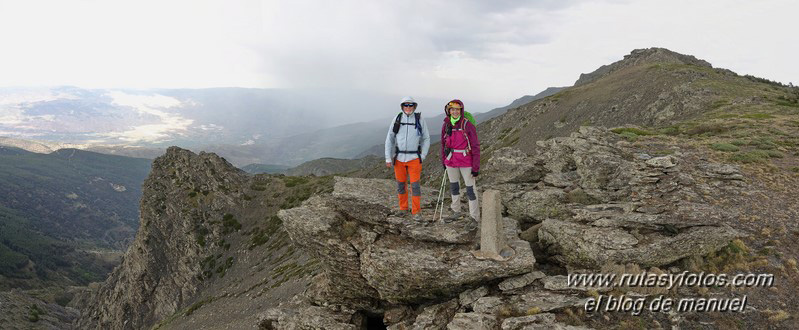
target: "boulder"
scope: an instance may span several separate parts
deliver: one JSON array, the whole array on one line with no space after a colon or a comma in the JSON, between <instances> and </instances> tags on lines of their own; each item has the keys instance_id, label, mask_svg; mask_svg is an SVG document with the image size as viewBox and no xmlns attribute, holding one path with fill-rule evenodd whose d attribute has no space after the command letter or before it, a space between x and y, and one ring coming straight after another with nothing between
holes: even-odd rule
<instances>
[{"instance_id":1,"label":"boulder","mask_svg":"<svg viewBox=\"0 0 799 330\"><path fill-rule=\"evenodd\" d=\"M695 256L702 256L718 250L741 234L728 226L696 226L683 229L673 236L651 234L644 243L624 229L611 227L601 227L551 219L545 221L539 231L539 241L556 260L573 267L593 269L598 269L608 262L619 263L633 263L648 267L665 265L686 257Z\"/></svg>"},{"instance_id":2,"label":"boulder","mask_svg":"<svg viewBox=\"0 0 799 330\"><path fill-rule=\"evenodd\" d=\"M334 192L330 195L312 197L297 208L282 211L278 214L294 244L308 251L324 265L320 278L326 278L315 296L318 304L327 303L343 304L352 308L375 311L382 301L391 304L421 303L426 301L456 296L470 287L497 279L530 272L535 262L530 244L518 238L518 225L514 219L503 218L505 240L515 255L507 261L479 260L471 253L477 242L473 232L466 229L459 223L424 226L392 215L391 206L395 198L395 189L391 180L336 178ZM433 194L429 189L422 193Z\"/></svg>"},{"instance_id":3,"label":"boulder","mask_svg":"<svg viewBox=\"0 0 799 330\"><path fill-rule=\"evenodd\" d=\"M501 327L502 330L573 330L588 329L590 328L567 325L559 323L555 320L555 314L549 313L542 313L533 315L518 317L514 317L503 320Z\"/></svg>"},{"instance_id":4,"label":"boulder","mask_svg":"<svg viewBox=\"0 0 799 330\"><path fill-rule=\"evenodd\" d=\"M454 316L451 322L447 325L446 329L451 330L464 330L487 329L494 329L499 325L494 315L475 313L459 313Z\"/></svg>"},{"instance_id":5,"label":"boulder","mask_svg":"<svg viewBox=\"0 0 799 330\"><path fill-rule=\"evenodd\" d=\"M274 308L267 310L259 316L260 321L259 326L260 329L297 329L320 330L352 330L361 329L363 322L363 318L353 310L341 309L338 310L333 308L317 306L299 296L296 296L287 303L281 304L279 308Z\"/></svg>"}]
</instances>

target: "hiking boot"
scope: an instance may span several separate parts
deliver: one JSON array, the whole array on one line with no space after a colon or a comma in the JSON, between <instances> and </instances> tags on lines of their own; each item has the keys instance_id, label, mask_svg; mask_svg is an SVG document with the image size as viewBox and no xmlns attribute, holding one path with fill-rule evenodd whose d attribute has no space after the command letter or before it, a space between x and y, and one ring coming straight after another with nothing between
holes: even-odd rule
<instances>
[{"instance_id":1,"label":"hiking boot","mask_svg":"<svg viewBox=\"0 0 799 330\"><path fill-rule=\"evenodd\" d=\"M422 217L421 213L417 213L412 216L412 220L416 222L422 222L424 221Z\"/></svg>"},{"instance_id":2,"label":"hiking boot","mask_svg":"<svg viewBox=\"0 0 799 330\"><path fill-rule=\"evenodd\" d=\"M406 216L410 211L407 209L395 209L391 211L391 213L392 215L400 217Z\"/></svg>"},{"instance_id":3,"label":"hiking boot","mask_svg":"<svg viewBox=\"0 0 799 330\"><path fill-rule=\"evenodd\" d=\"M463 214L460 212L453 212L452 214L448 216L443 219L445 223L450 223L454 221L459 220L462 216Z\"/></svg>"},{"instance_id":4,"label":"hiking boot","mask_svg":"<svg viewBox=\"0 0 799 330\"><path fill-rule=\"evenodd\" d=\"M463 225L464 230L469 231L469 232L473 230L477 229L478 225L479 225L478 221L471 217L468 217L467 222Z\"/></svg>"}]
</instances>

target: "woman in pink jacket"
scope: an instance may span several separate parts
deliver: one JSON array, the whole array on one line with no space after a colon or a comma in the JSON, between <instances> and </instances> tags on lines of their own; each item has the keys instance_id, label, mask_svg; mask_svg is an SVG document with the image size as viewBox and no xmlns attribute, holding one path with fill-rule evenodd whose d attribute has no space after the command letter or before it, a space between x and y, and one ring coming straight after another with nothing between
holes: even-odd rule
<instances>
[{"instance_id":1,"label":"woman in pink jacket","mask_svg":"<svg viewBox=\"0 0 799 330\"><path fill-rule=\"evenodd\" d=\"M449 102L445 108L445 116L441 134L441 158L449 179L452 201L451 207L453 214L446 219L452 221L461 218L459 186L460 176L464 180L468 201L470 218L476 221L480 221L480 214L477 188L474 179L479 175L480 163L480 145L474 124L464 116L464 103L457 99Z\"/></svg>"}]
</instances>

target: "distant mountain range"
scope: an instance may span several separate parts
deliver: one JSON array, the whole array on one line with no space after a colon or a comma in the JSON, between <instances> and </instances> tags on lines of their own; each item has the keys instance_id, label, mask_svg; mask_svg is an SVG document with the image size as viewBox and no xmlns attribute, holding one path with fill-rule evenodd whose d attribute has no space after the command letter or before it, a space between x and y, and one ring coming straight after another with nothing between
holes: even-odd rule
<instances>
[{"instance_id":1,"label":"distant mountain range","mask_svg":"<svg viewBox=\"0 0 799 330\"><path fill-rule=\"evenodd\" d=\"M72 147L119 155L153 158L163 153L166 147L174 145L198 151L214 151L239 166L255 163L292 166L321 157L351 158L374 144L373 136L365 133L371 130L368 123L374 123L382 130L392 115L400 111L398 103L402 96L351 90L215 88L211 89L164 89L142 90L84 89L72 87L48 88L0 88L0 136L6 137L0 144L15 146L38 152L48 152L63 147ZM419 111L438 114L446 99L418 97ZM492 104L469 102L470 108L477 112L492 108ZM38 141L34 143L13 144L12 140Z\"/></svg>"}]
</instances>

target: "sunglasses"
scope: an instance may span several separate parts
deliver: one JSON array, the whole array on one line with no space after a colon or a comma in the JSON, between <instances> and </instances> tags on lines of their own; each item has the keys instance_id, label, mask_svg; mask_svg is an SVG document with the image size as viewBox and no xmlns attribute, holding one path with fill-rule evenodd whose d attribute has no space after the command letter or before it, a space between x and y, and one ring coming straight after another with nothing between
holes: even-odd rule
<instances>
[{"instance_id":1,"label":"sunglasses","mask_svg":"<svg viewBox=\"0 0 799 330\"><path fill-rule=\"evenodd\" d=\"M403 103L402 106L405 107L412 107L416 106L416 103Z\"/></svg>"}]
</instances>

